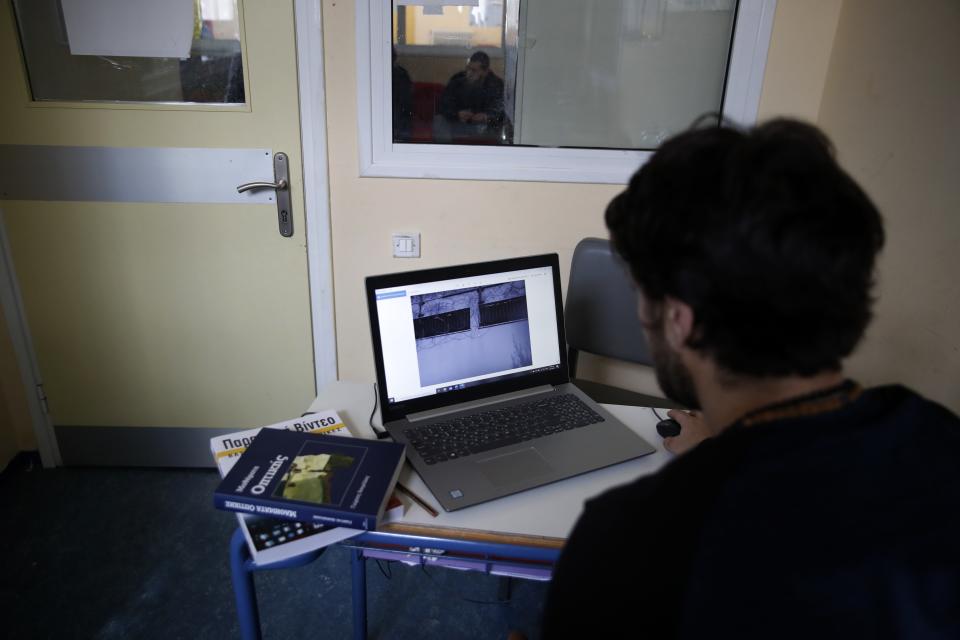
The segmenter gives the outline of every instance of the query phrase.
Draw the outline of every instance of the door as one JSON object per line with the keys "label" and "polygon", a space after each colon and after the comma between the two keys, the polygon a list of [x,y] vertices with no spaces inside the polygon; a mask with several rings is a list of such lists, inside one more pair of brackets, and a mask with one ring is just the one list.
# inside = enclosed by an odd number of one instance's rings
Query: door
{"label": "door", "polygon": [[[114,104],[71,102],[33,102],[9,2],[0,13],[0,78],[6,95],[0,103],[0,144],[114,149],[220,149],[239,154],[284,152],[289,158],[293,237],[280,236],[276,204],[228,204],[229,198],[206,203],[27,199],[1,201],[7,239],[60,453],[65,464],[193,464],[209,455],[203,442],[210,429],[243,429],[299,415],[316,395],[306,245],[293,2],[239,2],[240,33],[246,104],[231,106],[172,104]],[[70,178],[52,164],[42,180],[54,185]],[[247,176],[250,182],[273,178],[263,174]],[[143,174],[144,183],[158,177]]]}

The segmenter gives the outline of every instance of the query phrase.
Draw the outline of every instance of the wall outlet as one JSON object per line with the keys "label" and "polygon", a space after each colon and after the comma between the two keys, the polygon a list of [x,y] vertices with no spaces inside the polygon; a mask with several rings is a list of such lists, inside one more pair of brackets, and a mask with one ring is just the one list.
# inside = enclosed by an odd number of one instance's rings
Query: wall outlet
{"label": "wall outlet", "polygon": [[399,232],[392,234],[393,257],[402,258],[420,258],[420,233],[416,232]]}

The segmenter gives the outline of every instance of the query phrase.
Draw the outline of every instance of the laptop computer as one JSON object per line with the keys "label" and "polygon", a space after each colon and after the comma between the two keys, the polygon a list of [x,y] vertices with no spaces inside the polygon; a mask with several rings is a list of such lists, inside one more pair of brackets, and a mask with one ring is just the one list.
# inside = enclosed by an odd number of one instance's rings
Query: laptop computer
{"label": "laptop computer", "polygon": [[367,277],[366,288],[383,425],[395,441],[407,445],[407,457],[445,510],[449,512],[652,453],[656,450],[569,382],[558,256],[549,254],[520,258]]}

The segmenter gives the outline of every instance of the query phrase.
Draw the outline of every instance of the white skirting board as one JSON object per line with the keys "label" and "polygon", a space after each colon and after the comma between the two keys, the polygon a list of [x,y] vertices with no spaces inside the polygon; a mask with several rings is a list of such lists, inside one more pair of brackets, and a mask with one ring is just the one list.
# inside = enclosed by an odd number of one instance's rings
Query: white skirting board
{"label": "white skirting board", "polygon": [[216,468],[210,449],[210,438],[234,432],[237,429],[172,427],[109,427],[87,426],[54,426],[63,466],[123,466],[146,467],[183,467]]}

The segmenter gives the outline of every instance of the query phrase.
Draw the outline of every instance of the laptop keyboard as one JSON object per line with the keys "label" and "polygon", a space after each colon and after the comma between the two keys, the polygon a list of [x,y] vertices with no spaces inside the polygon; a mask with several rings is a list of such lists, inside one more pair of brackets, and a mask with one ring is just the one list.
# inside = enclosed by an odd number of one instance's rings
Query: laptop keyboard
{"label": "laptop keyboard", "polygon": [[499,448],[543,436],[604,421],[603,417],[598,414],[573,394],[558,394],[542,399],[411,428],[404,431],[407,440],[428,465],[434,464]]}

